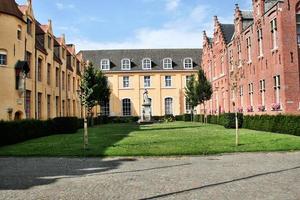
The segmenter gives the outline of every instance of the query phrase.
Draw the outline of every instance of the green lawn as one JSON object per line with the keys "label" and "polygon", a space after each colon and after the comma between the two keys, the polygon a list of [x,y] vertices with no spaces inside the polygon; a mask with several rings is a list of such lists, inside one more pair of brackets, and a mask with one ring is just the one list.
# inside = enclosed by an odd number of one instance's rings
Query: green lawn
{"label": "green lawn", "polygon": [[133,124],[110,124],[94,127],[89,129],[89,150],[84,152],[82,146],[82,138],[83,130],[79,130],[77,134],[57,135],[36,139],[13,145],[0,148],[0,156],[157,156],[180,155],[201,155],[234,152],[274,151],[289,151],[300,150],[300,137],[288,135],[256,131],[244,129],[240,130],[240,139],[241,145],[235,148],[235,131],[231,129],[226,129],[221,126],[215,125],[205,125],[200,123],[178,122],[168,123],[140,126]]}

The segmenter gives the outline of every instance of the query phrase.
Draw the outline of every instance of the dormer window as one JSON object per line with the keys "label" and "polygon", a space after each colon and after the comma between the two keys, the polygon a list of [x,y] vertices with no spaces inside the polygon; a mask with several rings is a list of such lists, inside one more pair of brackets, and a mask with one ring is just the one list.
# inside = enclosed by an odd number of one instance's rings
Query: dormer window
{"label": "dormer window", "polygon": [[142,64],[142,68],[146,70],[151,70],[151,66],[152,68],[151,63],[151,59],[147,58],[145,58],[144,60],[143,58]]}
{"label": "dormer window", "polygon": [[130,70],[131,68],[131,63],[130,59],[125,59],[127,58],[123,59],[122,58],[121,65],[122,70]]}
{"label": "dormer window", "polygon": [[172,69],[172,59],[170,58],[165,58],[163,61],[163,69]]}
{"label": "dormer window", "polygon": [[110,68],[110,63],[109,59],[102,59],[101,62],[101,70],[109,70]]}
{"label": "dormer window", "polygon": [[191,58],[185,58],[183,63],[184,65],[184,69],[193,69],[193,62]]}

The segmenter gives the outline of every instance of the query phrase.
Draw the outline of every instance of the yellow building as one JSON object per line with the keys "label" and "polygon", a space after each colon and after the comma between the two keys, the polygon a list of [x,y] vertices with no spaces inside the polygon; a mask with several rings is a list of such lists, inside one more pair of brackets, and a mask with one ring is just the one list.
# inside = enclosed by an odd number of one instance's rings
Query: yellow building
{"label": "yellow building", "polygon": [[[191,75],[196,74],[200,67],[201,49],[140,49],[136,50],[102,50],[82,51],[83,59],[92,62],[94,66],[101,69],[108,78],[112,92],[109,103],[97,110],[97,114],[116,116],[141,116],[143,99],[143,94],[146,89],[151,100],[152,116],[162,116],[167,114],[178,115],[190,112],[190,107],[185,100],[185,86]],[[199,107],[196,112],[199,113]]]}
{"label": "yellow building", "polygon": [[66,44],[64,36],[56,38],[53,33],[51,20],[45,25],[40,24],[35,18],[32,7],[32,1],[28,0],[26,5],[17,5],[14,0],[0,0],[0,25],[1,23],[0,35],[0,120],[7,120],[31,118],[40,119],[44,119],[53,118],[59,116],[81,116],[81,107],[77,94],[83,63],[81,55],[76,55],[75,46]]}

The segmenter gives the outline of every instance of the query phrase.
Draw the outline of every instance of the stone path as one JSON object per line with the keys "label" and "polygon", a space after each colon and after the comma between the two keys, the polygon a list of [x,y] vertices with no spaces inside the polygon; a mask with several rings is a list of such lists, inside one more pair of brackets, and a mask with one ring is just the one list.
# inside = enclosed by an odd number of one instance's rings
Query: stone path
{"label": "stone path", "polygon": [[262,199],[300,199],[300,151],[291,153],[255,153],[233,154],[219,156],[197,157],[161,158],[112,158],[108,159],[90,158],[0,158],[0,199],[18,199],[22,200],[29,199],[108,199],[181,199],[241,199],[245,200]]}

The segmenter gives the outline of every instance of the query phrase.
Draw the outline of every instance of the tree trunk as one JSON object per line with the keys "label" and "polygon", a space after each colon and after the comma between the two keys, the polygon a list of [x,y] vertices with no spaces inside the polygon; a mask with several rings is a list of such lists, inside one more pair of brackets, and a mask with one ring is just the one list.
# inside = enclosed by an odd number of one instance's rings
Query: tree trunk
{"label": "tree trunk", "polygon": [[204,110],[204,123],[207,123],[206,111],[205,106],[205,101],[203,102]]}
{"label": "tree trunk", "polygon": [[86,113],[86,109],[85,106],[83,110],[84,122],[84,134],[83,139],[84,141],[83,140],[84,144],[84,150],[88,148],[88,126]]}

